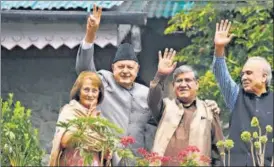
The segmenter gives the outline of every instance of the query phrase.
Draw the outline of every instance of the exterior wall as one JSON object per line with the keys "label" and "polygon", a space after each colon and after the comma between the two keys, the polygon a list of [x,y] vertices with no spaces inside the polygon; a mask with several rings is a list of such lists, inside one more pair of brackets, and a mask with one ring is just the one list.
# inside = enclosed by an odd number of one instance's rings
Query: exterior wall
{"label": "exterior wall", "polygon": [[[56,50],[49,46],[47,46],[42,50],[32,47],[26,50],[16,47],[10,50],[1,47],[2,64],[1,85],[1,95],[4,99],[9,92],[13,92],[15,100],[19,100],[28,108],[32,109],[32,122],[34,126],[40,129],[40,140],[42,145],[49,154],[51,147],[51,142],[55,128],[55,124],[58,117],[59,110],[63,105],[69,101],[69,92],[77,76],[74,69],[75,65],[75,60],[78,46],[73,49],[70,49],[64,46]],[[150,81],[153,77],[157,69],[158,54],[158,50],[162,50],[166,47],[172,47],[177,50],[186,45],[188,40],[183,34],[164,36],[163,34],[164,28],[167,24],[167,20],[160,19],[162,20],[148,20],[147,26],[143,28],[142,39],[142,51],[139,55],[139,59],[141,67],[137,81],[148,86]],[[116,48],[110,45],[106,46],[105,48],[101,48],[95,45],[95,63],[98,69],[106,69],[110,70],[112,60],[115,54]]]}

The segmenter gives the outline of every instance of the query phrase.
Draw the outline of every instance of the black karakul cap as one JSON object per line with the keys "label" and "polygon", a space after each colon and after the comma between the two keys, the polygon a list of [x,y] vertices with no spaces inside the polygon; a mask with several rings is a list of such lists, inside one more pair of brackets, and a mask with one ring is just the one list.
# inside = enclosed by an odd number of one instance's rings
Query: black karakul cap
{"label": "black karakul cap", "polygon": [[139,63],[137,57],[135,53],[132,45],[128,43],[124,43],[120,45],[117,50],[113,62],[114,63],[121,60],[132,60],[138,63]]}

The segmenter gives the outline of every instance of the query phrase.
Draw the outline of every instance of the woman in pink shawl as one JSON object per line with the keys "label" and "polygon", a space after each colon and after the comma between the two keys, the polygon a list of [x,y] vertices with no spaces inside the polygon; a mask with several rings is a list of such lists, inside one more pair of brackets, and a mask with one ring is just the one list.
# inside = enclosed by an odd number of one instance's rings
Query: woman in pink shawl
{"label": "woman in pink shawl", "polygon": [[[84,71],[80,73],[80,74],[74,84],[70,93],[70,97],[71,101],[67,104],[61,108],[57,123],[61,122],[65,122],[74,119],[80,116],[78,114],[80,110],[82,114],[81,116],[97,116],[101,113],[96,110],[96,106],[102,101],[104,96],[103,91],[104,93],[102,81],[96,73],[88,71]],[[73,133],[75,130],[75,128],[70,128],[67,130],[61,127],[56,127],[56,130],[52,144],[53,144],[49,163],[50,166],[84,166],[84,158],[80,156],[79,151],[74,148],[75,141],[72,138]],[[90,153],[93,154],[93,164],[90,164],[90,166],[103,166],[100,163],[100,155],[97,147],[97,151],[96,149],[89,148]],[[92,132],[94,136],[94,133],[96,136],[96,132]]]}

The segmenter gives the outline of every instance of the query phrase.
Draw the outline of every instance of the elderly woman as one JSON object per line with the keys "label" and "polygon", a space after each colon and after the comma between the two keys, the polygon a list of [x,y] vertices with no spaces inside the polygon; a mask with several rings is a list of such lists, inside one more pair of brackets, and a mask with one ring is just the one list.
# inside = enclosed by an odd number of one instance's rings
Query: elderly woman
{"label": "elderly woman", "polygon": [[[74,84],[70,93],[70,97],[71,101],[63,107],[61,108],[57,123],[63,122],[67,122],[78,117],[79,117],[79,110],[82,115],[87,117],[92,116],[97,116],[101,113],[96,110],[96,106],[101,102],[104,96],[103,93],[103,85],[101,80],[96,73],[87,71],[83,71],[78,77]],[[75,141],[72,136],[75,131],[75,128],[69,128],[67,131],[65,128],[57,127],[53,141],[53,145],[50,157],[49,166],[84,166],[84,158],[80,156],[80,152],[75,149]],[[89,148],[90,153],[93,154],[93,164],[89,164],[92,166],[101,166],[100,161],[100,155],[98,151],[99,150],[95,151],[96,149]],[[85,141],[76,141],[79,142],[87,142]],[[96,132],[92,132],[96,134]]]}

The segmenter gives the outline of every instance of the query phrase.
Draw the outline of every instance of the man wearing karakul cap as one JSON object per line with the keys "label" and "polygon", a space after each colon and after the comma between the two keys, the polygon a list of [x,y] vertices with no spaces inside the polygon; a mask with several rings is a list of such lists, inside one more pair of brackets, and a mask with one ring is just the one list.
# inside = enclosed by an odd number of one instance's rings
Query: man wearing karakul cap
{"label": "man wearing karakul cap", "polygon": [[[102,9],[97,10],[95,6],[93,10],[93,15],[90,15],[87,22],[86,33],[85,38],[79,48],[76,60],[76,71],[78,74],[82,71],[86,70],[93,71],[97,71],[101,78],[104,85],[104,99],[100,105],[100,109],[102,112],[102,116],[123,128],[126,136],[133,136],[136,141],[131,147],[131,149],[136,156],[138,156],[137,151],[138,148],[145,148],[150,151],[153,143],[156,130],[155,121],[152,117],[147,101],[149,88],[135,82],[139,69],[139,64],[133,48],[131,44],[126,43],[119,46],[115,55],[112,66],[112,72],[105,70],[96,70],[94,62],[94,49],[93,44],[100,21]],[[217,104],[213,101],[208,101],[207,106],[214,108],[215,111],[219,111]],[[114,155],[112,161],[113,166],[119,165],[120,159],[117,155]],[[133,166],[135,162],[131,161],[128,165]]]}
{"label": "man wearing karakul cap", "polygon": [[[94,53],[93,42],[95,38],[95,33],[98,28],[101,14],[101,8],[97,11],[95,7],[92,15],[88,19],[86,35],[84,40],[79,48],[76,60],[76,70],[78,74],[82,71],[86,70],[93,71],[97,71],[100,76],[104,85],[105,91],[104,90],[105,95],[104,99],[99,107],[102,112],[102,116],[124,129],[124,133],[123,136],[133,136],[137,141],[132,145],[131,149],[136,156],[137,154],[137,148],[148,148],[152,146],[153,139],[153,135],[145,135],[147,124],[151,117],[150,111],[147,103],[148,87],[142,85],[134,82],[139,70],[138,60],[131,44],[125,43],[120,45],[117,50],[112,66],[112,72],[105,70],[96,70],[94,62]],[[112,160],[113,166],[119,165],[120,159],[117,155],[114,155]],[[129,165],[135,165],[132,161]]]}

